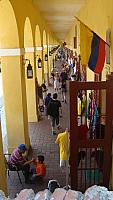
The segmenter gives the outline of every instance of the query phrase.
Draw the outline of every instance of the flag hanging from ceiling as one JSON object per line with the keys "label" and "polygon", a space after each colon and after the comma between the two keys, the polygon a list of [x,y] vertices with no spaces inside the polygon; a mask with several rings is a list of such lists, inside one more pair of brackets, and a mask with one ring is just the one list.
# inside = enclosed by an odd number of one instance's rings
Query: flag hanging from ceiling
{"label": "flag hanging from ceiling", "polygon": [[91,52],[88,63],[88,67],[93,71],[96,73],[101,73],[103,69],[105,60],[105,41],[100,38],[97,34],[93,32],[93,37],[91,47]]}
{"label": "flag hanging from ceiling", "polygon": [[97,73],[101,73],[104,66],[105,58],[105,46],[106,42],[103,40],[95,33],[83,23],[80,20],[80,47],[81,63],[84,65],[88,65],[88,66],[93,72]]}

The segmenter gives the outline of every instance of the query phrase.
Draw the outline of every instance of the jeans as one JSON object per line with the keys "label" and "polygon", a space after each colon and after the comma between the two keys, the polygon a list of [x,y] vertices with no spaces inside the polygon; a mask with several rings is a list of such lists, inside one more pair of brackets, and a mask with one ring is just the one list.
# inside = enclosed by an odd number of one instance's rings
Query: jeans
{"label": "jeans", "polygon": [[59,116],[55,117],[51,116],[51,122],[52,128],[55,128],[55,124],[58,128],[59,124]]}

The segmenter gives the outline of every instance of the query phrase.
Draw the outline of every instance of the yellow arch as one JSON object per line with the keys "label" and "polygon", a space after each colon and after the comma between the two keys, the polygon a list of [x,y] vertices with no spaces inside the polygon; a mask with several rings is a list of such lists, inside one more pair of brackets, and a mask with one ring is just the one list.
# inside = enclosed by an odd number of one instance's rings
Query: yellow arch
{"label": "yellow arch", "polygon": [[32,32],[31,23],[29,17],[26,17],[25,23],[24,26],[24,47],[33,47],[33,36]]}
{"label": "yellow arch", "polygon": [[37,47],[41,47],[41,35],[39,25],[36,25],[35,34],[35,46]]}
{"label": "yellow arch", "polygon": [[43,45],[47,45],[47,37],[46,32],[47,31],[43,30]]}
{"label": "yellow arch", "polygon": [[15,48],[19,47],[19,40],[17,24],[13,8],[9,0],[2,0],[4,1],[0,1],[0,48]]}

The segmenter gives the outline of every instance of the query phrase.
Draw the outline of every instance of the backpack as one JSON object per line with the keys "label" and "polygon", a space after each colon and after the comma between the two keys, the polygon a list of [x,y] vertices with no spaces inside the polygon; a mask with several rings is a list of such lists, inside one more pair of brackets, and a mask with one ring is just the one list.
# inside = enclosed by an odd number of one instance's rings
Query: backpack
{"label": "backpack", "polygon": [[47,111],[48,115],[53,116],[54,116],[54,106],[56,102],[57,101],[52,100],[48,103],[47,107]]}
{"label": "backpack", "polygon": [[51,111],[51,101],[53,100],[49,101],[48,105],[47,106],[47,114],[51,116],[52,112]]}

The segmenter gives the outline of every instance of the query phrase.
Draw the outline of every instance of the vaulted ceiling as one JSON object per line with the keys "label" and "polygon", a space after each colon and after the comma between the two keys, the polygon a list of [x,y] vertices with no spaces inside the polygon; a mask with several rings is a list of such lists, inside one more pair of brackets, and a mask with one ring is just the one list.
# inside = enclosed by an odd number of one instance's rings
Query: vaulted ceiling
{"label": "vaulted ceiling", "polygon": [[75,17],[74,17],[80,9],[84,4],[87,1],[85,0],[32,0],[33,4],[38,7],[47,24],[50,28],[51,30],[60,41],[64,40],[66,35],[70,29],[73,24],[75,20]]}

